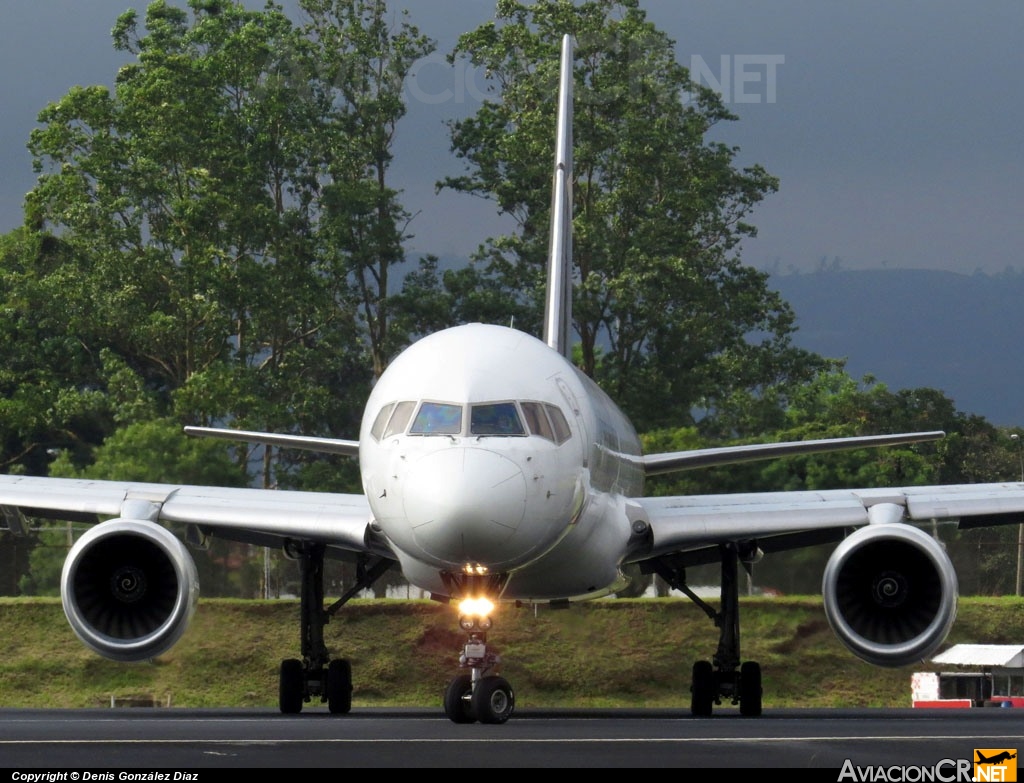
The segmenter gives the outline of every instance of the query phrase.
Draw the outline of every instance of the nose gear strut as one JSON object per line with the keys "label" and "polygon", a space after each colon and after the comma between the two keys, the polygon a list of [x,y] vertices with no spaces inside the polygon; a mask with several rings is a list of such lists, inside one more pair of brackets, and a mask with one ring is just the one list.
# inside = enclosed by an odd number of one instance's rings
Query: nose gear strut
{"label": "nose gear strut", "polygon": [[[506,722],[514,711],[515,701],[514,691],[508,681],[496,672],[501,657],[487,646],[487,631],[493,624],[490,616],[473,613],[459,616],[460,628],[469,634],[459,659],[460,669],[469,669],[451,680],[444,693],[444,707],[447,717],[454,723],[472,723],[501,724]],[[505,581],[503,577],[458,576],[450,575],[448,581],[462,596],[481,595],[497,595]]]}

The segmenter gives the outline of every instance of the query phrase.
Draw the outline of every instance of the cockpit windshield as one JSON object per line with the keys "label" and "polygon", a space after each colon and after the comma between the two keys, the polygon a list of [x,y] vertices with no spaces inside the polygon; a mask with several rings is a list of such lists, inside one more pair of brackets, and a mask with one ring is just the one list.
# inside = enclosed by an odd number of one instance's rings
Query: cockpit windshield
{"label": "cockpit windshield", "polygon": [[431,401],[401,401],[387,404],[379,412],[370,433],[377,441],[405,432],[407,425],[409,435],[445,435],[454,436],[467,434],[472,437],[515,437],[538,436],[559,445],[571,437],[571,431],[564,415],[558,407],[549,403],[506,401],[474,403],[469,406],[468,429],[466,434],[465,408],[459,404]]}
{"label": "cockpit windshield", "polygon": [[432,435],[459,435],[462,431],[462,406],[452,404],[432,402],[423,402],[414,418],[409,434]]}
{"label": "cockpit windshield", "polygon": [[500,402],[496,403],[475,404],[471,406],[470,436],[494,435],[517,436],[527,435],[514,402]]}

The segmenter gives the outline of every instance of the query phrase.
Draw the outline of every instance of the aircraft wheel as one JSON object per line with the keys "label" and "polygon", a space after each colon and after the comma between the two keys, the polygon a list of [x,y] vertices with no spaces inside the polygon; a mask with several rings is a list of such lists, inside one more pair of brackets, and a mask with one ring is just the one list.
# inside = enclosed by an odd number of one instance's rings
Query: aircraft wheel
{"label": "aircraft wheel", "polygon": [[296,659],[285,659],[281,664],[279,678],[279,704],[280,712],[284,714],[297,714],[301,712],[304,698],[305,680],[303,665],[301,661]]}
{"label": "aircraft wheel", "polygon": [[699,661],[694,664],[693,669],[691,689],[691,715],[701,717],[711,716],[715,694],[715,684],[713,668],[709,661]]}
{"label": "aircraft wheel", "polygon": [[503,677],[493,676],[479,680],[471,697],[472,709],[480,723],[493,724],[503,724],[508,720],[514,709],[514,694],[510,684]]}
{"label": "aircraft wheel", "polygon": [[327,671],[327,700],[330,713],[335,714],[346,714],[350,712],[351,708],[352,685],[351,668],[350,662],[344,659],[330,660]]}
{"label": "aircraft wheel", "polygon": [[472,679],[470,675],[464,674],[455,677],[446,688],[444,695],[444,707],[446,716],[453,722],[462,724],[475,722],[471,703]]}
{"label": "aircraft wheel", "polygon": [[739,694],[741,715],[748,716],[760,716],[762,712],[762,687],[760,666],[757,662],[747,661],[742,664],[740,671]]}

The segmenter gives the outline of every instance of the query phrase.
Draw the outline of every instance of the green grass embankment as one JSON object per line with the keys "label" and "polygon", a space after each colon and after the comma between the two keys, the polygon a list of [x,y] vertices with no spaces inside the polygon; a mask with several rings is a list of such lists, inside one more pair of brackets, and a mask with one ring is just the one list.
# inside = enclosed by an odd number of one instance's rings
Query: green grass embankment
{"label": "green grass embankment", "polygon": [[[0,598],[0,706],[43,708],[108,706],[113,698],[144,695],[178,707],[276,707],[278,667],[282,658],[299,657],[297,601],[201,600],[191,626],[175,647],[152,662],[130,664],[108,661],[87,650],[71,632],[57,599]],[[710,619],[686,598],[594,601],[563,610],[506,607],[500,611],[488,639],[503,658],[501,672],[513,683],[521,707],[688,707],[692,662],[712,658],[718,635]],[[926,664],[894,669],[870,666],[847,652],[828,627],[820,598],[741,598],[742,658],[762,663],[766,707],[909,707],[911,672],[936,669]],[[458,629],[454,609],[427,600],[355,600],[341,610],[324,630],[333,656],[350,658],[353,671],[353,706],[439,706],[444,686],[455,673],[464,636]],[[957,621],[947,643],[1024,643],[1024,598],[961,598]]]}

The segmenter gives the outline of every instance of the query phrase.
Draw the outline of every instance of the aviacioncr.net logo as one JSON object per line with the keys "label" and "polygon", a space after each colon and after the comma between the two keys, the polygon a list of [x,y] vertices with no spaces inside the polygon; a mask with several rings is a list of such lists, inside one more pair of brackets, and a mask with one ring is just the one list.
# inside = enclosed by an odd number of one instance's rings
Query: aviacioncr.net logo
{"label": "aviacioncr.net logo", "polygon": [[973,781],[997,781],[1001,783],[1017,781],[1017,750],[1002,748],[995,749],[989,748],[979,749],[975,748],[973,764],[974,768]]}
{"label": "aviacioncr.net logo", "polygon": [[931,766],[892,765],[888,766],[855,766],[850,760],[846,759],[839,774],[838,782],[849,781],[853,783],[969,783],[972,779],[972,761],[967,759],[943,759]]}

